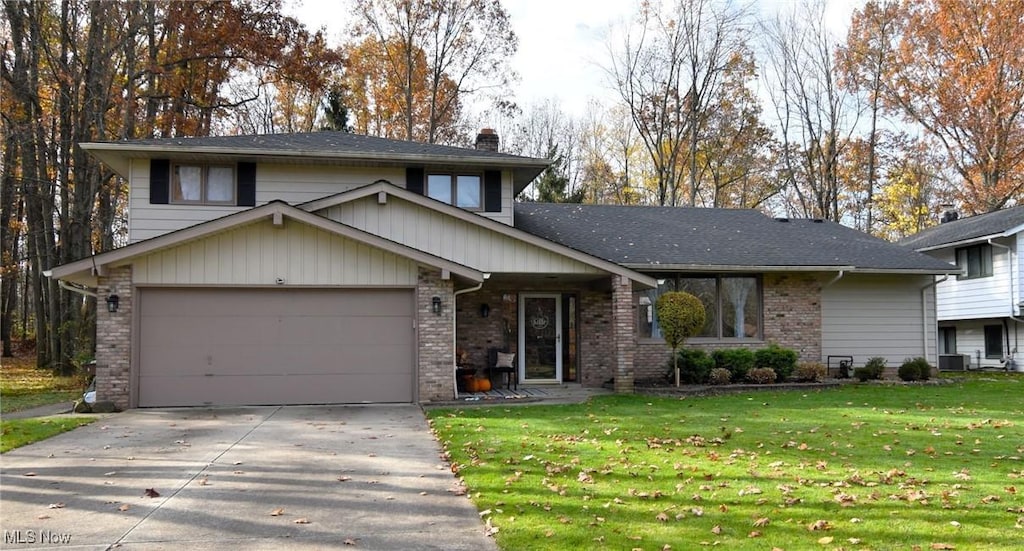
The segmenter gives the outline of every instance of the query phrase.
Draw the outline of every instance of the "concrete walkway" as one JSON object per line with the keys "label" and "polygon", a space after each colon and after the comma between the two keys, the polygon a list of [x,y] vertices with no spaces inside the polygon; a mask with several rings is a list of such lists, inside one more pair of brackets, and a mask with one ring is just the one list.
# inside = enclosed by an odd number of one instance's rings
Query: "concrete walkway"
{"label": "concrete walkway", "polygon": [[74,405],[72,402],[64,402],[62,403],[50,404],[19,411],[6,413],[1,414],[3,419],[17,419],[41,417],[72,413]]}
{"label": "concrete walkway", "polygon": [[496,549],[472,503],[463,495],[418,407],[411,405],[133,410],[104,418],[91,425],[5,454],[0,459],[0,521],[4,537],[0,548],[119,549],[360,549],[481,550]]}

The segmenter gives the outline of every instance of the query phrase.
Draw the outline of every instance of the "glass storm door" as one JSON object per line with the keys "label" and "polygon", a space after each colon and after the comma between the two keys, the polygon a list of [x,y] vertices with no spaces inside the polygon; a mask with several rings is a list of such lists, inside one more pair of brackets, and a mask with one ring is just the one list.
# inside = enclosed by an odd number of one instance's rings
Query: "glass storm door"
{"label": "glass storm door", "polygon": [[562,377],[561,294],[521,294],[520,299],[518,324],[520,328],[518,348],[521,352],[519,356],[520,379],[525,382],[560,382]]}

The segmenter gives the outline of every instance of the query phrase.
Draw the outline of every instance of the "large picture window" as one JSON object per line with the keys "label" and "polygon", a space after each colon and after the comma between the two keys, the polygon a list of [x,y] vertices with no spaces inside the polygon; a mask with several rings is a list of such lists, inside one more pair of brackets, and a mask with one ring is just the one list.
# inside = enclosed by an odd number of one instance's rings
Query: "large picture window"
{"label": "large picture window", "polygon": [[175,164],[172,170],[170,199],[172,203],[214,204],[235,204],[235,175],[233,166]]}
{"label": "large picture window", "polygon": [[482,195],[482,180],[480,175],[466,174],[428,174],[427,179],[427,195],[432,198],[445,203],[469,210],[479,210],[483,208]]}
{"label": "large picture window", "polygon": [[971,279],[976,278],[989,277],[993,275],[993,270],[992,247],[987,243],[956,249],[956,263],[958,267],[964,270],[964,273],[957,278],[959,279]]}
{"label": "large picture window", "polygon": [[666,292],[679,290],[687,292],[697,297],[704,305],[706,313],[706,325],[695,338],[716,339],[760,339],[762,335],[761,319],[762,299],[760,280],[754,276],[721,275],[691,276],[672,275],[659,277],[658,288],[638,293],[638,331],[641,338],[662,338],[655,308],[657,297]]}

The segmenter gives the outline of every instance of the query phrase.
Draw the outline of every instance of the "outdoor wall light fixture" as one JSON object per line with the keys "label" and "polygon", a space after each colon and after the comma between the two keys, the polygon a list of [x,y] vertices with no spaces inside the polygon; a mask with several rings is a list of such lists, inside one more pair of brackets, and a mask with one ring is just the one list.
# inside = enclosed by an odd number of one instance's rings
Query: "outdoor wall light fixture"
{"label": "outdoor wall light fixture", "polygon": [[119,306],[119,296],[116,294],[112,294],[107,296],[106,300],[107,310],[110,313],[117,313]]}
{"label": "outdoor wall light fixture", "polygon": [[435,315],[441,315],[442,305],[441,298],[438,296],[432,296],[432,310]]}
{"label": "outdoor wall light fixture", "polygon": [[490,311],[491,310],[489,305],[485,303],[480,305],[480,316],[484,318],[485,318],[489,317]]}

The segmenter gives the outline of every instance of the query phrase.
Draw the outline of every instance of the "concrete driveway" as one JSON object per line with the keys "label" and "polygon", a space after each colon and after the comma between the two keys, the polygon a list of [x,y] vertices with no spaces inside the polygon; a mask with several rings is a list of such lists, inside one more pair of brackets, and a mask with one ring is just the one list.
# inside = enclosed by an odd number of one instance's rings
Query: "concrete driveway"
{"label": "concrete driveway", "polygon": [[[496,550],[471,502],[462,493],[428,428],[422,411],[414,405],[349,406],[134,410],[104,418],[91,425],[0,456],[0,521],[3,533],[2,548],[118,549],[399,549]],[[147,488],[160,495],[147,498]]]}

